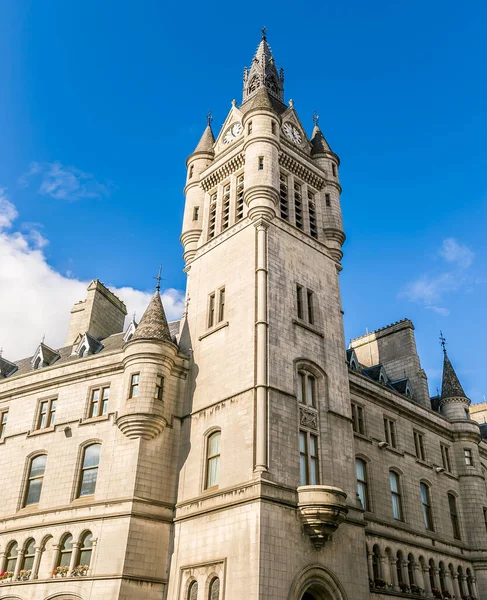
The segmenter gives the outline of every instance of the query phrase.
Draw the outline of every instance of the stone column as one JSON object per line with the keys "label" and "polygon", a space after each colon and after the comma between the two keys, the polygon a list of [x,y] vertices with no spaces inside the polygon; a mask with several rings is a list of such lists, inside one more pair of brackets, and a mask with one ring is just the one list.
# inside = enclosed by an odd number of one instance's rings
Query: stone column
{"label": "stone column", "polygon": [[72,552],[69,567],[69,575],[73,569],[77,566],[78,562],[79,551],[80,543],[75,541],[72,545]]}
{"label": "stone column", "polygon": [[449,591],[452,596],[456,593],[454,589],[450,571],[447,569],[445,569],[444,574],[444,578],[447,591]]}
{"label": "stone column", "polygon": [[373,556],[372,552],[368,551],[367,554],[368,576],[369,575],[370,580],[374,581],[373,566],[373,562],[372,560]]}
{"label": "stone column", "polygon": [[267,390],[268,332],[267,307],[267,234],[268,222],[263,219],[258,219],[255,223],[257,239],[256,280],[257,295],[256,310],[256,436],[255,472],[261,472],[267,471]]}
{"label": "stone column", "polygon": [[18,553],[13,577],[14,581],[17,577],[21,568],[21,567],[23,560],[24,554],[24,550],[22,549],[18,551]]}
{"label": "stone column", "polygon": [[455,597],[457,600],[461,600],[461,594],[459,585],[458,580],[458,575],[455,571],[452,576],[453,582],[453,588]]}
{"label": "stone column", "polygon": [[438,573],[439,575],[439,570],[437,567],[433,567],[432,570],[433,575],[433,579],[435,583],[435,587],[436,589],[440,589],[441,587],[439,583],[439,578]]}
{"label": "stone column", "polygon": [[1,554],[0,552],[0,573],[5,571],[6,567],[6,552],[2,552]]}
{"label": "stone column", "polygon": [[432,596],[429,574],[429,566],[425,564],[422,569],[423,571],[423,586],[426,591],[426,595],[428,598]]}
{"label": "stone column", "polygon": [[87,574],[91,574],[91,576],[94,572],[94,569],[97,556],[97,546],[98,538],[92,538],[92,551],[91,558],[88,571]]}
{"label": "stone column", "polygon": [[413,566],[413,574],[414,584],[418,586],[420,586],[421,578],[420,574],[421,568],[419,563],[418,562],[414,562],[412,566]]}
{"label": "stone column", "polygon": [[409,584],[408,562],[408,561],[404,559],[400,561],[400,566],[402,574],[402,579],[405,583]]}
{"label": "stone column", "polygon": [[473,575],[472,578],[472,587],[473,593],[475,597],[479,598],[479,593],[478,591],[476,578]]}
{"label": "stone column", "polygon": [[53,576],[53,572],[57,565],[58,560],[59,558],[59,554],[60,546],[58,545],[54,545],[53,548],[53,561],[51,567],[51,577]]}
{"label": "stone column", "polygon": [[381,554],[380,559],[380,568],[382,577],[389,585],[391,582],[390,564],[387,557]]}
{"label": "stone column", "polygon": [[459,584],[461,592],[461,596],[463,594],[468,594],[468,588],[466,582],[466,577],[463,573],[462,575],[459,575]]}
{"label": "stone column", "polygon": [[394,591],[400,591],[399,584],[398,586],[397,569],[397,559],[392,558],[391,562],[390,560],[391,581],[393,588]]}
{"label": "stone column", "polygon": [[35,553],[32,570],[30,579],[37,579],[38,577],[38,572],[41,558],[43,549],[45,549],[41,546],[36,546],[35,549]]}

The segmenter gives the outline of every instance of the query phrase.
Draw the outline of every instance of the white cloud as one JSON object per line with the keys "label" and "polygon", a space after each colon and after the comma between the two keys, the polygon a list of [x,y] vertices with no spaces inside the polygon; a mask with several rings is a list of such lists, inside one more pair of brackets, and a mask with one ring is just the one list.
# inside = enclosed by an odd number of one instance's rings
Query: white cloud
{"label": "white cloud", "polygon": [[[70,310],[74,303],[85,298],[88,283],[59,273],[48,264],[42,249],[48,241],[31,225],[20,227],[16,230],[10,230],[17,215],[16,207],[7,199],[4,190],[0,195],[0,344],[4,351],[4,355],[7,359],[14,360],[32,355],[45,333],[45,343],[54,348],[61,347],[64,343],[70,316]],[[110,286],[110,289],[126,303],[129,319],[135,310],[139,320],[142,315],[152,294],[127,287],[118,289]],[[163,291],[162,297],[168,320],[178,319],[182,312],[184,300],[182,292],[172,289]]]}
{"label": "white cloud", "polygon": [[459,244],[455,238],[446,238],[443,242],[442,246],[439,252],[439,254],[446,262],[451,263],[460,267],[467,268],[472,264],[475,254],[467,246]]}
{"label": "white cloud", "polygon": [[60,162],[46,163],[32,162],[28,171],[20,179],[20,183],[25,187],[29,186],[32,181],[36,181],[39,186],[37,190],[39,194],[61,200],[66,200],[70,201],[85,198],[100,198],[108,196],[110,191],[110,184],[102,184],[95,179],[94,175],[84,172],[77,168],[72,166],[64,166]]}
{"label": "white cloud", "polygon": [[458,291],[471,292],[475,286],[482,282],[479,278],[472,275],[470,268],[473,262],[475,254],[466,246],[461,244],[454,238],[444,238],[438,254],[448,266],[443,265],[443,269],[433,274],[426,273],[405,285],[399,296],[417,304],[421,304],[426,308],[446,318],[450,313],[450,309],[439,305],[444,303],[445,297]]}

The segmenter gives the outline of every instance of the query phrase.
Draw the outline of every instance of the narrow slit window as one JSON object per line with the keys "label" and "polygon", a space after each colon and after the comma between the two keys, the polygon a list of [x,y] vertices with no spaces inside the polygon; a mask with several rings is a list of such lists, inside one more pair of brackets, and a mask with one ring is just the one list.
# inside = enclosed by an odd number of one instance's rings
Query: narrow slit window
{"label": "narrow slit window", "polygon": [[364,424],[363,408],[355,403],[352,403],[352,419],[353,431],[357,433],[364,434],[365,431]]}
{"label": "narrow slit window", "polygon": [[392,505],[393,518],[396,520],[403,521],[402,501],[401,499],[400,488],[399,475],[394,471],[390,471],[389,474],[391,495]]}
{"label": "narrow slit window", "polygon": [[236,206],[236,221],[242,220],[244,213],[244,176],[242,173],[237,179],[237,183]]}
{"label": "narrow slit window", "polygon": [[296,286],[297,309],[297,315],[299,319],[303,319],[304,318],[303,305],[303,288],[299,285]]}
{"label": "narrow slit window", "polygon": [[461,538],[459,521],[455,496],[452,494],[448,494],[448,498],[450,514],[451,521],[452,525],[453,537],[458,540],[462,539]]}
{"label": "narrow slit window", "polygon": [[263,170],[264,168],[264,157],[262,156],[260,156],[258,160],[258,168],[259,170]]}
{"label": "narrow slit window", "polygon": [[314,194],[308,192],[308,205],[309,217],[310,235],[317,240],[318,236],[317,222],[316,213],[316,208]]}
{"label": "narrow slit window", "polygon": [[225,230],[229,227],[230,219],[230,184],[227,184],[224,188],[223,192],[222,207],[222,222],[221,231]]}
{"label": "narrow slit window", "polygon": [[335,164],[333,162],[332,164],[332,171],[333,177],[336,177],[337,175],[337,168]]}
{"label": "narrow slit window", "polygon": [[217,194],[214,194],[211,198],[209,213],[208,235],[208,239],[212,239],[215,235],[216,229],[216,222]]}
{"label": "narrow slit window", "polygon": [[445,445],[441,444],[440,447],[441,447],[441,451],[443,467],[446,471],[451,473],[451,465],[449,447]]}
{"label": "narrow slit window", "polygon": [[81,468],[78,497],[93,495],[95,491],[97,479],[101,448],[101,444],[92,444],[84,448],[82,467]]}
{"label": "narrow slit window", "polygon": [[420,433],[416,431],[414,433],[414,440],[416,457],[420,460],[425,461],[426,457],[425,458],[424,438],[423,434]]}
{"label": "narrow slit window", "polygon": [[219,322],[223,321],[224,317],[225,305],[225,288],[221,288],[219,295],[218,317],[218,322]]}
{"label": "narrow slit window", "polygon": [[247,127],[248,133],[249,136],[252,132],[252,122],[251,120],[248,124],[248,129]]}
{"label": "narrow slit window", "polygon": [[468,466],[473,466],[473,457],[472,450],[470,449],[464,449],[465,463]]}
{"label": "narrow slit window", "polygon": [[434,531],[432,514],[431,501],[430,490],[427,484],[421,482],[420,489],[422,505],[423,513],[425,527],[427,530]]}
{"label": "narrow slit window", "polygon": [[277,134],[276,133],[276,125],[274,121],[271,121],[271,130],[273,135]]}
{"label": "narrow slit window", "polygon": [[216,431],[208,437],[207,444],[207,450],[206,483],[206,490],[218,486],[219,480],[220,456],[220,447],[221,433],[220,431]]}
{"label": "narrow slit window", "polygon": [[280,215],[282,219],[289,221],[288,190],[287,177],[281,173],[280,176]]}
{"label": "narrow slit window", "polygon": [[310,324],[314,324],[314,295],[312,291],[311,290],[307,290],[307,305],[308,321]]}
{"label": "narrow slit window", "polygon": [[193,176],[194,169],[194,165],[191,165],[189,172],[189,178],[190,180]]}
{"label": "narrow slit window", "polygon": [[215,293],[211,293],[209,297],[208,319],[208,328],[212,328],[215,323]]}
{"label": "narrow slit window", "polygon": [[193,221],[198,221],[199,219],[199,208],[197,205],[193,210]]}
{"label": "narrow slit window", "polygon": [[303,229],[304,225],[303,218],[303,207],[302,203],[301,186],[295,182],[294,187],[294,195],[295,217],[295,224],[299,229]]}
{"label": "narrow slit window", "polygon": [[155,399],[162,401],[164,393],[165,381],[164,377],[160,375],[157,375],[156,378],[155,395]]}
{"label": "narrow slit window", "polygon": [[326,193],[325,196],[325,203],[326,207],[331,207],[331,198],[329,193]]}
{"label": "narrow slit window", "polygon": [[0,440],[4,438],[5,434],[6,427],[8,415],[8,411],[4,411],[0,413]]}
{"label": "narrow slit window", "polygon": [[369,510],[368,492],[367,471],[367,467],[365,461],[357,457],[356,462],[356,469],[357,489],[357,493],[359,497],[361,503],[364,510]]}
{"label": "narrow slit window", "polygon": [[395,422],[388,418],[384,418],[384,424],[385,440],[392,448],[397,448],[396,430],[395,426]]}
{"label": "narrow slit window", "polygon": [[131,376],[130,384],[129,397],[130,398],[134,398],[138,396],[139,387],[140,379],[140,375],[141,374],[137,373]]}

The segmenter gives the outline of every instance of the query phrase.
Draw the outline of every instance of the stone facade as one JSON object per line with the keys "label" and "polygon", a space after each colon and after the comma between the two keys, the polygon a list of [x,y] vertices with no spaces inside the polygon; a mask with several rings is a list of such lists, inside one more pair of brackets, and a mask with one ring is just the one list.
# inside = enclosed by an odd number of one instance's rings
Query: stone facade
{"label": "stone facade", "polygon": [[133,322],[122,332],[125,306],[97,280],[89,285],[87,299],[74,306],[65,348],[51,349],[42,343],[31,358],[15,361],[0,357],[0,599],[213,600],[233,599],[302,600],[360,600],[398,597],[487,598],[487,445],[446,352],[442,395],[431,399],[417,352],[412,323],[406,319],[355,340],[345,352],[339,281],[344,236],[340,205],[339,160],[316,123],[309,141],[292,103],[284,105],[284,73],[278,71],[264,35],[244,82],[244,102],[237,108],[235,101],[216,140],[209,122],[195,151],[187,158],[186,202],[182,235],[187,278],[186,309],[179,323],[167,323],[157,289],[139,324]]}

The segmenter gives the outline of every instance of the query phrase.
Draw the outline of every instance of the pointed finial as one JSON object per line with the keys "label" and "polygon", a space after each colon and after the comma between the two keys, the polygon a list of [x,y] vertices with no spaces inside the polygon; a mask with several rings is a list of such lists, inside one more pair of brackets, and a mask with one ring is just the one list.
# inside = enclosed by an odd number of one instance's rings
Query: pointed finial
{"label": "pointed finial", "polygon": [[45,340],[45,336],[46,337],[44,333],[42,337],[41,343],[44,344]]}
{"label": "pointed finial", "polygon": [[156,291],[159,292],[160,290],[161,275],[162,269],[162,263],[159,268],[158,274],[156,278],[155,278],[157,282],[156,287]]}
{"label": "pointed finial", "polygon": [[316,110],[314,110],[313,117],[313,122],[315,126],[318,126],[319,120],[319,116]]}
{"label": "pointed finial", "polygon": [[292,107],[290,108],[294,107],[294,100],[290,99],[288,105],[289,103],[289,107]]}
{"label": "pointed finial", "polygon": [[135,323],[136,317],[136,311],[134,311],[133,314],[132,321],[134,321]]}
{"label": "pointed finial", "polygon": [[233,108],[234,107],[235,107],[237,103],[236,99],[233,99],[231,103]]}
{"label": "pointed finial", "polygon": [[208,126],[210,126],[213,119],[213,118],[211,110],[209,110],[207,116],[207,122]]}
{"label": "pointed finial", "polygon": [[266,40],[266,38],[267,30],[265,26],[264,26],[261,28],[262,40]]}
{"label": "pointed finial", "polygon": [[446,339],[443,335],[442,331],[440,331],[440,344],[442,347],[444,354],[446,354]]}
{"label": "pointed finial", "polygon": [[0,348],[0,359],[2,356],[3,352],[3,348],[4,347]]}

